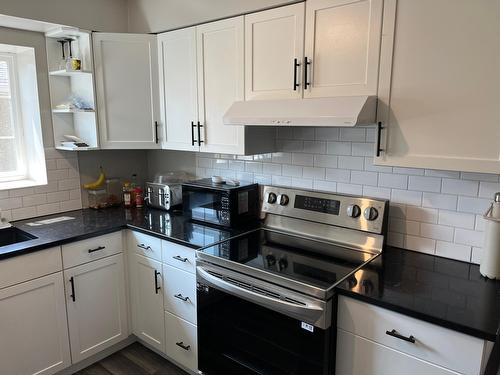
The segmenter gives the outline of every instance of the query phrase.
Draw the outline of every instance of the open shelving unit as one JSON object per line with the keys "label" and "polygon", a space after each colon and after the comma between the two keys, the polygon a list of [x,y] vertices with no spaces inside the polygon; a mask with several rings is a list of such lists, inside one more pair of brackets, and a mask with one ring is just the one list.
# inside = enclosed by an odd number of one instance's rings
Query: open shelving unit
{"label": "open shelving unit", "polygon": [[[85,151],[99,149],[98,132],[93,65],[91,32],[70,27],[60,26],[45,33],[46,38],[51,104],[55,147],[60,150],[73,151]],[[60,63],[62,59],[61,45],[57,40],[73,38],[72,47],[73,54],[81,60],[82,70],[70,71],[60,68]],[[92,109],[62,108],[57,107],[69,101],[72,96],[78,97],[90,105]],[[62,141],[67,141],[63,135],[71,135],[80,138],[89,147],[72,147],[62,146]]]}

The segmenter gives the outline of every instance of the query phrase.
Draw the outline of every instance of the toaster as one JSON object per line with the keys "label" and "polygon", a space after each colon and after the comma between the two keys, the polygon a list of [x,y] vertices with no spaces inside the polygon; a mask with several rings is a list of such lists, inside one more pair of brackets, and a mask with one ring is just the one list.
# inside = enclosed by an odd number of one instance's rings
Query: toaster
{"label": "toaster", "polygon": [[146,190],[144,199],[147,206],[165,210],[169,210],[173,207],[182,203],[182,187],[181,183],[168,183],[170,184],[147,182],[146,185]]}

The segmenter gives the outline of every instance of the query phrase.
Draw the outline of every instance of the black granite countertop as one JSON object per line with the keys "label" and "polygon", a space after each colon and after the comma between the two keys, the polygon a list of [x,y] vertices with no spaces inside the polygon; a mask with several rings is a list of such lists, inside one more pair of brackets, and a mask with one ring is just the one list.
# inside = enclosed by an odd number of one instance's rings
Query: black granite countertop
{"label": "black granite countertop", "polygon": [[[121,230],[127,228],[131,228],[196,249],[209,245],[236,235],[248,230],[253,227],[237,229],[225,229],[192,222],[184,217],[180,211],[167,212],[154,209],[125,209],[120,207],[100,210],[85,209],[67,212],[25,220],[13,222],[12,225],[38,238],[11,245],[0,247],[0,260],[42,249]],[[36,226],[29,225],[38,221],[62,217],[62,215],[73,219],[55,223]]]}

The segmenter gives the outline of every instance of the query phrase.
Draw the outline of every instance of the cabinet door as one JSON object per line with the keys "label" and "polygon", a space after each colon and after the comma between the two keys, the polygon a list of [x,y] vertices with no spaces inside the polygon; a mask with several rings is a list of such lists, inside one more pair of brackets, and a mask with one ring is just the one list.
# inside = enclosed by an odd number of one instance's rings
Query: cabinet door
{"label": "cabinet door", "polygon": [[159,148],[158,109],[159,98],[158,89],[158,65],[156,37],[152,35],[113,33],[93,33],[97,103],[101,148],[109,149],[150,149]]}
{"label": "cabinet door", "polygon": [[302,98],[302,65],[304,38],[304,2],[292,5],[281,7],[245,16],[245,100],[260,99],[279,99]]}
{"label": "cabinet door", "polygon": [[450,375],[458,373],[402,353],[361,337],[342,330],[338,328],[337,333],[336,374],[347,375],[398,375],[402,374],[409,375]]}
{"label": "cabinet door", "polygon": [[223,122],[223,115],[234,101],[240,101],[244,99],[244,51],[243,16],[205,24],[197,27],[197,42],[199,113],[200,121],[203,126],[201,132],[202,144],[199,150],[205,152],[232,153],[236,154],[244,152],[244,126],[226,126]]}
{"label": "cabinet door", "polygon": [[342,95],[376,95],[377,91],[383,0],[307,0],[306,8],[305,57],[311,63],[305,66],[307,80],[304,84],[305,88],[304,97],[326,97]]}
{"label": "cabinet door", "polygon": [[138,337],[160,351],[164,351],[164,321],[163,292],[161,289],[163,284],[161,275],[162,267],[161,263],[152,259],[136,254],[131,254],[130,280],[131,289],[132,317],[133,333]]}
{"label": "cabinet door", "polygon": [[71,364],[63,281],[62,272],[53,274],[0,290],[0,317],[1,321],[0,354],[0,373],[5,374],[38,374],[42,375],[53,374],[63,369]]}
{"label": "cabinet door", "polygon": [[384,37],[382,45],[378,115],[385,128],[382,132],[382,148],[386,150],[375,160],[376,164],[383,165],[491,173],[500,173],[500,108],[498,99],[500,95],[500,75],[497,70],[500,65],[500,44],[497,39],[500,34],[500,2],[487,0],[467,1],[441,0],[401,1],[387,0],[385,18],[393,18],[396,11],[394,35],[390,27],[386,32],[384,23]]}
{"label": "cabinet door", "polygon": [[72,358],[74,362],[78,362],[115,344],[127,337],[127,323],[124,268],[123,259],[123,254],[118,254],[110,257],[95,261],[73,268],[64,271],[66,289],[68,318]]}
{"label": "cabinet door", "polygon": [[166,149],[198,151],[197,136],[196,125],[198,120],[196,54],[196,27],[158,34],[159,74],[160,90],[160,103],[161,121],[163,125],[164,133],[162,148]]}

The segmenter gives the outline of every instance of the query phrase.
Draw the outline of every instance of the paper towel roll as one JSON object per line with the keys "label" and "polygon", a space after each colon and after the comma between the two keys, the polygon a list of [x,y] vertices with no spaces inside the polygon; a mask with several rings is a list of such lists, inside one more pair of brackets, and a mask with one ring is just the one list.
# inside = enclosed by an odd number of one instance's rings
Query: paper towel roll
{"label": "paper towel roll", "polygon": [[480,267],[480,273],[484,276],[491,279],[500,279],[500,219],[492,216],[494,206],[493,204],[484,216],[486,222],[485,227],[485,239],[482,257]]}

